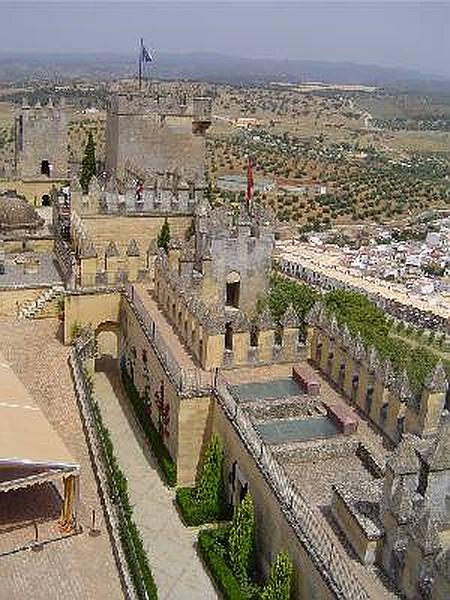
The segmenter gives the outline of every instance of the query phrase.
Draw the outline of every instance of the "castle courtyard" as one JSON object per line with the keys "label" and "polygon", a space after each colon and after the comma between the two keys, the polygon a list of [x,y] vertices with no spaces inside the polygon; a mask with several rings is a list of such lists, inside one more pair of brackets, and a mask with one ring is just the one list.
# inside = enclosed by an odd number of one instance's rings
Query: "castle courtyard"
{"label": "castle courtyard", "polygon": [[[123,597],[119,575],[116,566],[108,533],[104,522],[102,509],[80,418],[67,359],[67,350],[61,342],[60,323],[57,319],[27,320],[0,320],[0,351],[28,390],[32,393],[35,401],[80,465],[82,474],[78,521],[83,529],[82,533],[45,544],[41,550],[27,550],[11,553],[11,548],[20,547],[34,540],[34,528],[30,525],[8,535],[8,553],[0,555],[0,568],[2,575],[2,596],[22,600],[29,599],[46,600],[50,598],[93,599],[117,600]],[[89,533],[94,509],[101,535],[91,537]],[[41,540],[45,539],[46,528],[39,526]]]}

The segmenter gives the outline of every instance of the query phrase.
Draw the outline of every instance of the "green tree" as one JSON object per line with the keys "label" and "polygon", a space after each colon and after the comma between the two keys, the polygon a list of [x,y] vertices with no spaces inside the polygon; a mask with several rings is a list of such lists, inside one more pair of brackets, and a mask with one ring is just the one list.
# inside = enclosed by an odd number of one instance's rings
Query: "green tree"
{"label": "green tree", "polygon": [[199,482],[196,489],[195,500],[204,506],[207,511],[219,515],[220,513],[220,507],[223,497],[223,478],[222,474],[224,457],[222,444],[218,436],[213,434],[205,452],[204,462]]}
{"label": "green tree", "polygon": [[160,232],[158,236],[157,243],[158,247],[162,248],[168,254],[170,240],[171,238],[170,229],[168,221],[166,217],[162,226]]}
{"label": "green tree", "polygon": [[90,181],[92,177],[96,172],[96,165],[95,144],[91,130],[88,134],[88,139],[86,144],[84,156],[82,162],[82,167],[80,177],[80,182],[82,189],[87,194]]}
{"label": "green tree", "polygon": [[243,583],[248,582],[253,563],[255,543],[255,522],[253,501],[251,496],[248,492],[235,512],[229,534],[228,545],[229,558],[233,571],[238,579]]}
{"label": "green tree", "polygon": [[272,567],[269,579],[261,594],[261,600],[290,600],[291,594],[293,571],[293,565],[290,557],[287,553],[279,552]]}

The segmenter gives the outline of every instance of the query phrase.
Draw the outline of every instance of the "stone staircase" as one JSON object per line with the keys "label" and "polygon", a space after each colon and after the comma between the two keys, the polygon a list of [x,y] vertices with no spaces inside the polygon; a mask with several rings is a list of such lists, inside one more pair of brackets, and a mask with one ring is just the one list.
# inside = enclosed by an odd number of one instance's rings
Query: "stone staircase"
{"label": "stone staircase", "polygon": [[23,305],[19,308],[18,315],[19,319],[27,318],[31,319],[57,316],[58,312],[59,312],[56,300],[64,293],[64,286],[56,285],[45,290],[39,295],[37,299]]}

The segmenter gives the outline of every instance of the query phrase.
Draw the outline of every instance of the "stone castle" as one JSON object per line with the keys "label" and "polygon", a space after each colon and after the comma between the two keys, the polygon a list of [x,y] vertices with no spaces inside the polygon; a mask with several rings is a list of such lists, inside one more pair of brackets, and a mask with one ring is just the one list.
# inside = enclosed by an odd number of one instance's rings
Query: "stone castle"
{"label": "stone castle", "polygon": [[[277,323],[268,309],[260,310],[258,302],[266,296],[270,285],[274,239],[274,217],[257,206],[242,205],[238,214],[224,208],[211,208],[205,193],[205,136],[212,119],[211,100],[120,94],[111,98],[107,108],[105,173],[92,178],[86,194],[75,177],[71,177],[70,192],[59,189],[68,176],[64,109],[22,106],[16,121],[16,171],[21,179],[52,181],[54,255],[64,284],[64,340],[71,345],[75,328],[84,327],[95,340],[95,353],[80,353],[85,369],[95,369],[96,358],[106,356],[126,368],[177,468],[178,484],[191,485],[196,481],[206,443],[214,432],[224,441],[227,497],[235,505],[249,488],[256,503],[258,563],[265,573],[281,547],[293,556],[295,598],[390,598],[384,577],[374,577],[373,566],[383,570],[395,592],[412,600],[427,597],[442,600],[449,594],[450,470],[448,384],[442,365],[438,364],[419,393],[412,391],[406,376],[394,374],[391,367],[329,316],[319,302],[311,311],[305,328],[291,305]],[[317,504],[302,488],[310,462],[317,467],[315,488],[328,490],[326,502]],[[172,236],[168,248],[158,248],[157,238],[166,220]],[[278,441],[272,436],[295,425],[307,429]],[[330,469],[329,464],[337,458],[340,469]],[[264,396],[261,389],[278,388]]]}

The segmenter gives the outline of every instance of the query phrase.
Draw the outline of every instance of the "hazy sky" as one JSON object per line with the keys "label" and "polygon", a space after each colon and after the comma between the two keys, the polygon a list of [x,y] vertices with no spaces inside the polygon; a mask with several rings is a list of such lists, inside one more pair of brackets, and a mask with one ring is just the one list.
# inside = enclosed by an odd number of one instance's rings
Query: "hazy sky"
{"label": "hazy sky", "polygon": [[262,1],[233,2],[229,0],[193,2],[118,2],[75,0],[71,2],[8,1],[0,0],[0,52],[69,52],[80,51],[131,52],[135,49],[138,37],[142,35],[150,46],[161,52],[177,52],[204,51],[255,57],[289,58],[355,62],[404,67],[450,76],[450,2],[383,2],[360,0],[356,2],[284,2]]}

